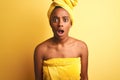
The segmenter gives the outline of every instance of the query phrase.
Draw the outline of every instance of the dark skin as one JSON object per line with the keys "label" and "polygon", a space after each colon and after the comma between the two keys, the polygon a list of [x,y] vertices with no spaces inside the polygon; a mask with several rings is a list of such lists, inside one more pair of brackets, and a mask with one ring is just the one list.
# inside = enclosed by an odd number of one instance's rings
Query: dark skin
{"label": "dark skin", "polygon": [[43,64],[43,60],[45,60],[53,58],[73,58],[80,57],[81,65],[80,63],[81,67],[81,72],[80,77],[81,75],[81,80],[88,80],[87,67],[88,69],[88,51],[87,46],[84,42],[73,38],[68,35],[69,30],[71,27],[71,22],[68,12],[62,8],[56,8],[52,13],[50,19],[50,24],[54,34],[55,35],[51,38],[38,45],[35,50],[34,57],[35,74],[35,80],[43,80],[42,71]]}

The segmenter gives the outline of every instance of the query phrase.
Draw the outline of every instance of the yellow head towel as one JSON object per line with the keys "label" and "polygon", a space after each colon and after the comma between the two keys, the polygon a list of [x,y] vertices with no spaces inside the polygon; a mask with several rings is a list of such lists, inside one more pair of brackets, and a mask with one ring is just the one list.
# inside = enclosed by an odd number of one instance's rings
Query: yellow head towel
{"label": "yellow head towel", "polygon": [[49,59],[44,61],[43,64],[43,80],[80,80],[80,67],[81,69],[80,62],[80,58],[52,58],[54,59]]}
{"label": "yellow head towel", "polygon": [[49,19],[50,19],[51,14],[55,7],[58,6],[62,7],[63,8],[67,11],[68,11],[68,12],[70,16],[71,22],[72,20],[72,26],[73,24],[73,12],[72,11],[74,6],[76,6],[78,2],[78,0],[52,0],[53,2],[50,6],[49,11],[48,9],[48,14],[47,14]]}

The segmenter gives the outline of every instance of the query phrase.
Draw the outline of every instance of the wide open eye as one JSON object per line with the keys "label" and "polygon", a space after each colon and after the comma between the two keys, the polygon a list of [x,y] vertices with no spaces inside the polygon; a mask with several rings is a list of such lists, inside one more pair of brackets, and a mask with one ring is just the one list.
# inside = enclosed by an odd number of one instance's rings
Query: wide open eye
{"label": "wide open eye", "polygon": [[63,16],[63,20],[64,22],[68,22],[69,21],[69,17],[65,16],[64,18]]}
{"label": "wide open eye", "polygon": [[52,20],[53,23],[55,23],[59,22],[59,19],[57,17],[53,17]]}

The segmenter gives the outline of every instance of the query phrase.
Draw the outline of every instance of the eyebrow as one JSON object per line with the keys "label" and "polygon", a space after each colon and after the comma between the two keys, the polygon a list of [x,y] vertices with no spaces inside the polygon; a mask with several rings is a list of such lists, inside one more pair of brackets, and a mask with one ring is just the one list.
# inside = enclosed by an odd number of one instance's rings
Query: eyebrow
{"label": "eyebrow", "polygon": [[62,17],[69,18],[69,16],[68,16],[64,16]]}
{"label": "eyebrow", "polygon": [[[54,16],[51,18],[60,18],[58,16]],[[62,16],[62,18],[65,17],[65,18],[69,18],[69,16]]]}
{"label": "eyebrow", "polygon": [[59,18],[56,16],[52,16],[52,18]]}

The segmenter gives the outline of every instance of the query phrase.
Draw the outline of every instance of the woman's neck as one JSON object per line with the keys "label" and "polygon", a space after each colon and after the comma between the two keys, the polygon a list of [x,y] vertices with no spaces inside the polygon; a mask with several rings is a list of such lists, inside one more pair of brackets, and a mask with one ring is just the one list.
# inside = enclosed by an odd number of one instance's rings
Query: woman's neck
{"label": "woman's neck", "polygon": [[70,37],[68,36],[64,38],[59,38],[53,37],[53,41],[54,43],[63,45],[69,41]]}

